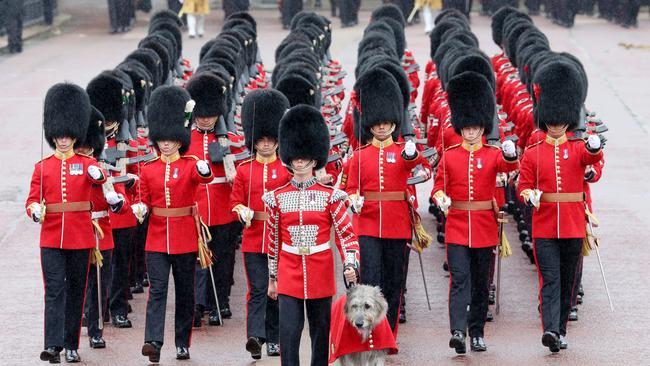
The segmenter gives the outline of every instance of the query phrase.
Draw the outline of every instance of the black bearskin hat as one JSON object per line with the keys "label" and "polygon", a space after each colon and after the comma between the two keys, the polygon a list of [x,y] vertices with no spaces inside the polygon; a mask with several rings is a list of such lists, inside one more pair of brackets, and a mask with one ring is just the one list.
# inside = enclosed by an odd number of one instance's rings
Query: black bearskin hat
{"label": "black bearskin hat", "polygon": [[190,94],[183,88],[176,86],[161,86],[154,91],[151,96],[148,107],[149,138],[155,147],[157,142],[167,140],[180,142],[181,144],[179,151],[182,155],[186,152],[190,144],[190,124],[185,112],[187,107],[189,107],[191,99]]}
{"label": "black bearskin hat", "polygon": [[54,149],[56,148],[54,141],[55,138],[68,137],[73,138],[80,142],[85,138],[88,126],[91,110],[90,100],[86,92],[80,87],[74,84],[68,83],[57,83],[48,90],[44,101],[43,124],[45,138],[49,145]]}
{"label": "black bearskin hat", "polygon": [[105,119],[101,112],[93,106],[91,106],[91,115],[89,119],[88,128],[84,141],[78,143],[78,147],[85,147],[93,149],[93,157],[99,158],[104,148],[106,140],[105,133]]}
{"label": "black bearskin hat", "polygon": [[89,82],[86,88],[91,104],[101,112],[106,121],[113,122],[122,123],[126,117],[124,105],[126,102],[125,92],[122,81],[113,75],[111,71],[104,71]]}
{"label": "black bearskin hat", "polygon": [[534,84],[533,88],[537,102],[534,108],[534,113],[535,121],[541,130],[547,131],[547,125],[559,125],[568,124],[568,130],[574,129],[577,125],[581,116],[581,108],[583,104],[583,82],[579,71],[576,66],[566,61],[553,61],[542,66],[534,74]]}
{"label": "black bearskin hat", "polygon": [[192,98],[196,103],[193,113],[194,117],[213,117],[225,115],[227,110],[226,103],[227,103],[228,85],[224,80],[213,73],[209,72],[203,72],[192,75],[187,84],[186,88]]}
{"label": "black bearskin hat", "polygon": [[486,78],[482,75],[472,71],[467,71],[455,76],[449,80],[447,88],[449,106],[451,111],[451,121],[454,129],[459,135],[463,128],[473,126],[479,126],[484,128],[484,134],[489,135],[492,129],[496,106],[494,91]]}
{"label": "black bearskin hat", "polygon": [[320,106],[320,101],[319,94],[316,86],[303,77],[295,74],[291,75],[287,74],[279,81],[275,88],[284,94],[289,101],[292,107],[301,104],[307,104],[313,106]]}
{"label": "black bearskin hat", "polygon": [[507,6],[501,8],[492,15],[491,26],[492,34],[492,38],[494,42],[497,46],[501,47],[503,40],[503,30],[506,19],[513,15],[512,18],[518,17],[519,18],[523,18],[532,19],[526,14],[521,12],[513,7]]}
{"label": "black bearskin hat", "polygon": [[372,136],[370,132],[372,127],[383,122],[391,122],[395,124],[395,131],[400,131],[401,124],[404,117],[404,108],[402,94],[398,83],[393,75],[383,68],[375,68],[367,71],[362,74],[356,82],[354,88],[357,94],[357,98],[359,103],[360,118],[360,125],[362,132],[361,141],[362,143]]}
{"label": "black bearskin hat", "polygon": [[289,100],[280,92],[273,89],[259,89],[251,92],[245,97],[242,105],[241,116],[246,145],[249,151],[253,151],[253,145],[259,138],[268,137],[278,140],[278,133],[279,123],[282,117],[289,107]]}
{"label": "black bearskin hat", "polygon": [[406,20],[400,8],[394,4],[384,4],[374,10],[371,14],[371,21],[373,21],[385,18],[389,18],[399,22],[403,29],[406,25]]}
{"label": "black bearskin hat", "polygon": [[287,167],[291,167],[291,161],[298,158],[308,159],[316,161],[315,170],[323,168],[327,163],[330,147],[330,140],[329,131],[324,119],[320,111],[312,106],[304,105],[298,105],[288,110],[281,119],[279,127],[279,152],[281,160]]}

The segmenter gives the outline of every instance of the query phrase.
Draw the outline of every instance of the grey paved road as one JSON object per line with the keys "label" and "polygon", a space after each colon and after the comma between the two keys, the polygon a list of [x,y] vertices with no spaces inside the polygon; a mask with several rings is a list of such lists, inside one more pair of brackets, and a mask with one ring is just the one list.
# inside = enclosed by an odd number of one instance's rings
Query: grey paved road
{"label": "grey paved road", "polygon": [[[506,365],[650,364],[650,353],[647,338],[650,328],[649,254],[646,231],[650,226],[649,194],[646,183],[650,177],[650,123],[650,53],[648,47],[625,49],[619,43],[647,46],[650,42],[650,22],[647,13],[642,15],[638,29],[626,30],[593,18],[579,18],[574,29],[568,30],[552,25],[541,16],[534,20],[547,33],[554,49],[572,52],[584,62],[590,78],[589,104],[610,126],[604,179],[594,187],[595,209],[601,221],[602,253],[616,312],[609,310],[594,255],[586,259],[584,282],[586,297],[580,311],[580,321],[569,326],[570,349],[551,356],[540,344],[540,327],[536,306],[537,274],[518,248],[514,228],[508,228],[515,255],[504,262],[503,312],[486,330],[489,352],[458,357],[447,346],[447,278],[441,267],[444,251],[435,245],[423,255],[433,310],[428,312],[415,255],[408,284],[408,323],[400,327],[400,354],[389,358],[389,365],[453,365],[457,364]],[[37,365],[42,343],[43,292],[37,244],[39,228],[24,216],[23,207],[33,163],[39,159],[42,100],[48,87],[57,81],[68,80],[84,85],[101,70],[113,67],[135,46],[146,30],[146,16],[140,15],[135,29],[128,34],[109,36],[104,3],[93,0],[62,0],[62,10],[74,16],[61,35],[28,41],[24,53],[16,56],[0,56],[1,163],[0,168],[0,249],[0,365]],[[192,361],[181,363],[174,360],[171,310],[168,314],[167,344],[163,350],[162,364],[211,365],[248,365],[251,361],[244,349],[244,313],[245,281],[239,257],[231,302],[236,314],[222,327],[204,327],[193,332]],[[148,363],[139,353],[143,335],[145,295],[136,295],[131,316],[134,329],[120,330],[108,326],[105,333],[108,349],[90,351],[83,333],[80,354],[87,365],[140,365]],[[264,60],[271,66],[274,48],[286,33],[279,28],[277,11],[255,11]],[[334,32],[333,53],[353,76],[357,45],[362,33],[362,26],[340,30],[337,23]],[[408,43],[421,66],[426,63],[429,47],[420,25],[407,30]],[[486,52],[493,53],[497,50],[490,40],[488,19],[474,16],[472,26]],[[185,55],[196,64],[202,40],[185,38]],[[213,12],[208,21],[207,34],[215,34],[223,22],[221,13]],[[424,207],[431,182],[418,189]],[[433,218],[422,211],[426,227],[434,231]],[[259,365],[276,365],[278,360],[263,359]],[[305,365],[308,358],[306,333],[303,342]],[[350,88],[354,80],[351,76],[346,82]],[[364,24],[369,13],[361,13]]]}

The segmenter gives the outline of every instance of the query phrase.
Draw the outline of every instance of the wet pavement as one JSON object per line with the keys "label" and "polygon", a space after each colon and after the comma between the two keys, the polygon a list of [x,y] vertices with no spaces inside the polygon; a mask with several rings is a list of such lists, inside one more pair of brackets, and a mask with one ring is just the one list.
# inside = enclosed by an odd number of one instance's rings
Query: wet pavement
{"label": "wet pavement", "polygon": [[[594,207],[600,220],[601,252],[615,309],[610,313],[595,254],[586,258],[584,274],[585,303],[580,307],[580,320],[569,325],[569,349],[553,356],[540,344],[541,333],[537,302],[537,273],[519,248],[515,227],[511,223],[507,231],[515,254],[503,262],[502,313],[485,329],[488,352],[457,357],[447,346],[449,336],[447,306],[448,278],[442,268],[444,250],[435,243],[422,255],[432,308],[428,311],[416,255],[411,256],[407,301],[408,322],[400,326],[398,355],[388,357],[388,365],[454,365],[458,364],[491,365],[641,365],[650,363],[650,349],[645,338],[650,330],[650,284],[650,252],[647,248],[646,231],[650,226],[649,193],[646,182],[650,179],[650,49],[650,19],[645,12],[640,18],[639,29],[626,30],[595,18],[579,17],[575,28],[569,30],[553,25],[543,17],[534,17],[535,22],[547,34],[554,50],[571,52],[582,60],[589,75],[589,94],[587,103],[609,126],[604,177],[593,188]],[[2,156],[0,188],[0,249],[0,365],[38,365],[38,353],[42,350],[43,294],[38,245],[38,226],[25,216],[23,207],[34,162],[40,160],[42,103],[47,87],[66,79],[84,86],[101,71],[115,66],[133,49],[145,34],[148,16],[139,13],[135,29],[129,33],[113,36],[107,35],[108,23],[104,2],[62,0],[61,11],[72,14],[61,35],[26,41],[24,54],[0,57],[0,95]],[[250,365],[252,361],[245,349],[245,281],[241,257],[238,253],[231,303],[234,315],[223,327],[204,326],[193,333],[190,361],[176,362],[173,344],[173,303],[169,306],[166,335],[161,365]],[[143,337],[145,293],[133,299],[132,329],[116,329],[107,324],[104,336],[109,346],[103,350],[89,350],[84,329],[79,352],[85,364],[92,365],[143,365],[149,363],[140,353]],[[349,75],[345,84],[351,89],[358,41],[362,38],[363,25],[342,30],[335,20],[332,54],[342,62]],[[277,10],[253,11],[258,23],[259,42],[267,68],[272,68],[274,48],[287,33],[280,28]],[[407,28],[407,42],[423,67],[428,58],[429,46],[421,24]],[[491,55],[497,51],[490,37],[489,19],[474,14],[471,25],[486,52]],[[427,196],[431,188],[430,181],[418,188],[423,220],[430,233],[435,231],[434,219],[426,211]],[[184,54],[196,65],[200,47],[207,39],[190,39],[184,34]],[[213,11],[207,21],[207,35],[216,34],[223,21],[221,11]],[[303,337],[303,364],[309,363],[308,336],[306,332]],[[280,360],[264,357],[258,365],[277,365]],[[366,23],[370,13],[360,13],[361,22]],[[638,46],[626,48],[619,44]]]}

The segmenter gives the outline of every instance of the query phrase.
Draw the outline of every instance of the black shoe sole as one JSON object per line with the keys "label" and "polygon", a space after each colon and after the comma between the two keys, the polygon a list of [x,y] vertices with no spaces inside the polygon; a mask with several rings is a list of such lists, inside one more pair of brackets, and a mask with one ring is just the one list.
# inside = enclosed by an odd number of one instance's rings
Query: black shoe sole
{"label": "black shoe sole", "polygon": [[106,344],[105,343],[101,344],[96,344],[90,343],[90,345],[89,345],[91,349],[102,349],[106,348]]}
{"label": "black shoe sole", "polygon": [[40,360],[43,361],[48,361],[51,363],[60,363],[60,356],[57,354],[54,355],[44,351],[43,350],[40,354]]}
{"label": "black shoe sole", "polygon": [[149,358],[149,362],[154,362],[156,363],[160,361],[160,351],[156,349],[156,347],[150,344],[144,344],[141,352],[143,356],[147,356]]}
{"label": "black shoe sole", "polygon": [[177,355],[176,358],[178,360],[188,360],[190,359],[190,355],[188,354],[186,355]]}
{"label": "black shoe sole", "polygon": [[487,347],[476,347],[472,345],[471,347],[471,351],[476,352],[485,352],[487,349]]}
{"label": "black shoe sole", "polygon": [[452,338],[449,342],[449,346],[450,348],[454,348],[456,353],[459,354],[465,354],[466,352],[466,347],[465,343],[461,341],[462,340],[456,338]]}
{"label": "black shoe sole", "polygon": [[542,338],[542,343],[546,348],[547,346],[552,353],[556,353],[560,351],[559,342],[558,338],[551,334],[544,334]]}
{"label": "black shoe sole", "polygon": [[249,339],[246,344],[246,350],[251,353],[251,357],[256,360],[262,359],[261,358],[261,354],[262,346],[259,342],[254,340],[255,339]]}

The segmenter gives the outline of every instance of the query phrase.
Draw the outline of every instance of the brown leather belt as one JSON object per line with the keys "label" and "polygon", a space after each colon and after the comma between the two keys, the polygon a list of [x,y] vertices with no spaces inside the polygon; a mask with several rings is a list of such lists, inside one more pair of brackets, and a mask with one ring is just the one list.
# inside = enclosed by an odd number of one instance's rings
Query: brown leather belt
{"label": "brown leather belt", "polygon": [[584,192],[577,192],[575,193],[542,193],[541,202],[559,203],[562,202],[584,202]]}
{"label": "brown leather belt", "polygon": [[450,208],[465,211],[493,210],[493,201],[460,201],[452,200]]}
{"label": "brown leather belt", "polygon": [[253,216],[253,220],[264,221],[268,220],[269,216],[268,213],[259,211],[255,211]]}
{"label": "brown leather belt", "polygon": [[164,217],[175,217],[192,216],[196,216],[198,213],[198,209],[196,205],[192,206],[183,207],[175,208],[169,208],[153,207],[152,212],[153,215]]}
{"label": "brown leather belt", "polygon": [[92,205],[90,201],[81,201],[77,202],[72,202],[58,203],[46,204],[46,213],[55,213],[72,212],[91,211]]}
{"label": "brown leather belt", "polygon": [[407,198],[406,193],[402,191],[387,191],[383,192],[371,191],[369,192],[367,191],[362,193],[365,201],[405,201]]}

